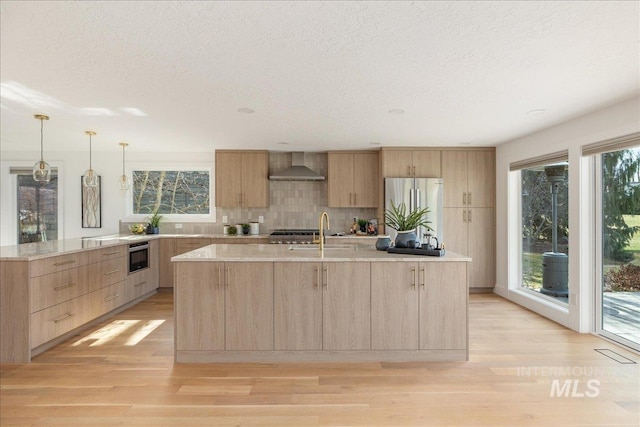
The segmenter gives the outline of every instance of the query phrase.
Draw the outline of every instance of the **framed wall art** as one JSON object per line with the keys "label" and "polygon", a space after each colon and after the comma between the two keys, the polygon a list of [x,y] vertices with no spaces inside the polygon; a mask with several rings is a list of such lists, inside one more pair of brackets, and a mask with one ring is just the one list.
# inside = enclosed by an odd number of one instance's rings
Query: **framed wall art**
{"label": "framed wall art", "polygon": [[97,186],[93,187],[86,186],[81,176],[82,206],[82,228],[101,228],[101,177],[97,175]]}

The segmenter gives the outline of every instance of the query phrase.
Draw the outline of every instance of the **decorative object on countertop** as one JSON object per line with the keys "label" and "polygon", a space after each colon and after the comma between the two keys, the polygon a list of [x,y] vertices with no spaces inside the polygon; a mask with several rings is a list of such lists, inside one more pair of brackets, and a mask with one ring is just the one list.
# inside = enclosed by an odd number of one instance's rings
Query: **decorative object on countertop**
{"label": "decorative object on countertop", "polygon": [[101,228],[101,178],[99,175],[95,175],[97,182],[97,186],[87,186],[83,176],[81,179],[82,215],[82,228]]}
{"label": "decorative object on countertop", "polygon": [[49,117],[47,115],[37,114],[33,117],[41,121],[41,135],[40,139],[41,153],[41,159],[34,164],[32,173],[34,181],[38,182],[45,183],[49,182],[51,178],[51,170],[49,164],[44,161],[43,154],[43,120],[49,120]]}
{"label": "decorative object on countertop", "polygon": [[145,233],[146,232],[146,228],[144,224],[133,224],[129,226],[129,230],[134,234],[140,235]]}
{"label": "decorative object on countertop", "polygon": [[162,217],[162,215],[159,215],[157,210],[153,212],[153,213],[149,219],[149,224],[151,228],[151,233],[146,233],[149,234],[159,234],[159,224]]}
{"label": "decorative object on countertop", "polygon": [[364,234],[367,232],[367,227],[368,221],[365,219],[358,219],[358,231]]}
{"label": "decorative object on countertop", "polygon": [[125,142],[120,142],[119,145],[122,146],[122,174],[119,179],[119,189],[123,191],[129,190],[130,188],[130,181],[129,177],[125,174],[125,148],[129,144]]}
{"label": "decorative object on countertop", "polygon": [[377,235],[378,233],[378,222],[376,218],[375,218],[368,220],[366,232],[369,235]]}
{"label": "decorative object on countertop", "polygon": [[229,226],[228,227],[228,234],[233,236],[237,234],[237,230],[238,231],[236,226],[231,225]]}
{"label": "decorative object on countertop", "polygon": [[259,224],[257,221],[253,221],[249,223],[250,227],[250,235],[259,235]]}
{"label": "decorative object on countertop", "polygon": [[83,178],[83,182],[85,186],[90,187],[98,187],[98,176],[96,172],[92,168],[92,136],[96,135],[96,131],[86,130],[85,134],[89,135],[89,142],[90,148],[89,152],[90,156],[90,160],[89,169],[84,172]]}
{"label": "decorative object on countertop", "polygon": [[229,227],[231,227],[227,224],[224,224],[223,227],[223,235],[228,235],[229,233]]}
{"label": "decorative object on countertop", "polygon": [[353,222],[351,227],[349,231],[350,231],[350,234],[356,234],[358,229],[358,222],[357,217],[353,217]]}
{"label": "decorative object on countertop", "polygon": [[244,235],[248,235],[250,230],[250,225],[248,223],[244,223],[240,225],[242,226],[242,232]]}
{"label": "decorative object on countertop", "polygon": [[385,251],[390,247],[391,241],[390,236],[388,235],[380,235],[377,240],[375,246],[377,250],[381,251]]}
{"label": "decorative object on countertop", "polygon": [[428,230],[432,230],[429,225],[430,221],[426,220],[425,215],[430,211],[428,207],[421,209],[417,209],[407,213],[406,205],[402,203],[396,206],[391,200],[391,209],[385,210],[385,225],[395,229],[398,233],[395,240],[395,246],[398,248],[415,248],[419,242],[416,235],[416,227],[424,227]]}
{"label": "decorative object on countertop", "polygon": [[413,255],[434,256],[443,257],[446,253],[444,248],[433,249],[415,248],[405,248],[391,247],[387,249],[388,254],[389,253],[408,254]]}

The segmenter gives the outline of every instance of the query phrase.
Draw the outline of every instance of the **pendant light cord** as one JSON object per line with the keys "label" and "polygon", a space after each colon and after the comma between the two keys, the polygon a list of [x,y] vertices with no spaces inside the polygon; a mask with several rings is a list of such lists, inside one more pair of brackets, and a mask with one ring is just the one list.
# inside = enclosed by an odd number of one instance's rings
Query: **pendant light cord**
{"label": "pendant light cord", "polygon": [[89,170],[92,170],[92,136],[93,135],[89,134],[90,138],[90,166]]}
{"label": "pendant light cord", "polygon": [[40,119],[41,123],[41,162],[43,162],[44,161],[43,156],[43,120],[42,118]]}
{"label": "pendant light cord", "polygon": [[123,156],[122,157],[122,175],[125,176],[125,145],[122,145]]}

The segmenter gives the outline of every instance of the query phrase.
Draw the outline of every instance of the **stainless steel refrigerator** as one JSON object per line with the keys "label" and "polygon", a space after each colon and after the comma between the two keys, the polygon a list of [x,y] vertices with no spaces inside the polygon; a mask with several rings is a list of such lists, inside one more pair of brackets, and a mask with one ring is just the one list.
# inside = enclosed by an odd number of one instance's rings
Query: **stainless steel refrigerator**
{"label": "stainless steel refrigerator", "polygon": [[[385,190],[384,194],[385,202],[385,210],[391,209],[391,202],[397,206],[404,202],[409,211],[428,207],[430,211],[427,215],[427,219],[430,223],[429,226],[434,230],[429,232],[437,238],[439,243],[443,241],[443,180],[440,178],[384,178]],[[424,242],[424,235],[428,231],[421,227],[417,231],[417,236],[420,241]],[[391,241],[395,241],[396,231],[388,227],[385,227],[386,233],[390,235]]]}

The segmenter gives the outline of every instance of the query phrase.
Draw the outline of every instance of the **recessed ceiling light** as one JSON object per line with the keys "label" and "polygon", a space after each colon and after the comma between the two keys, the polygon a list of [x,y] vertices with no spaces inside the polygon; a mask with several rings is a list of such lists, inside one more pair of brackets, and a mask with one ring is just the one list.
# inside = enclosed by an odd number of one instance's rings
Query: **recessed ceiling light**
{"label": "recessed ceiling light", "polygon": [[387,112],[390,114],[403,114],[404,112],[404,110],[402,109],[392,109]]}
{"label": "recessed ceiling light", "polygon": [[528,115],[541,115],[547,112],[546,111],[545,109],[536,109],[527,112]]}
{"label": "recessed ceiling light", "polygon": [[458,144],[462,146],[467,146],[471,145],[471,142],[462,142]]}
{"label": "recessed ceiling light", "polygon": [[242,107],[237,110],[238,112],[246,114],[251,114],[255,112],[255,110],[246,107]]}
{"label": "recessed ceiling light", "polygon": [[278,142],[277,145],[287,145],[290,143],[286,142]]}

